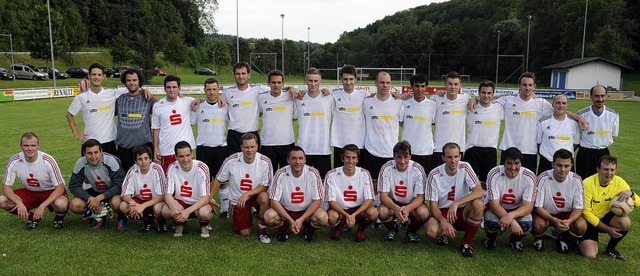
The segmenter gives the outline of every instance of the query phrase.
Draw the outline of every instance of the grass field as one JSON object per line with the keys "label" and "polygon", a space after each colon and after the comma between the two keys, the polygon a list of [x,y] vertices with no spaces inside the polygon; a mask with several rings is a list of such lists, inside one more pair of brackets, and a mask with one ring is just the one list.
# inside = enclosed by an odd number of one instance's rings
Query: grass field
{"label": "grass field", "polygon": [[[378,274],[412,275],[421,274],[442,274],[451,275],[474,274],[529,275],[570,274],[631,275],[640,265],[640,249],[639,210],[631,215],[635,227],[617,248],[629,259],[625,263],[601,255],[594,261],[580,257],[576,251],[565,256],[556,253],[552,242],[547,241],[547,250],[543,253],[536,252],[530,246],[533,241],[531,235],[525,239],[526,251],[520,254],[512,253],[504,235],[498,238],[498,249],[489,252],[480,245],[485,232],[481,229],[475,239],[475,258],[463,259],[456,248],[462,233],[447,247],[439,247],[425,237],[424,230],[420,232],[421,243],[409,244],[402,233],[393,243],[383,242],[384,231],[366,230],[367,242],[354,244],[354,231],[345,234],[339,242],[329,240],[327,228],[319,231],[317,243],[309,244],[294,236],[286,243],[273,242],[266,245],[260,243],[254,235],[246,238],[233,233],[228,220],[214,219],[211,239],[200,239],[197,222],[191,221],[187,234],[181,238],[173,238],[171,234],[159,235],[154,232],[143,235],[136,232],[142,222],[131,221],[128,230],[122,234],[116,230],[114,221],[110,221],[105,229],[91,232],[78,215],[69,214],[65,220],[66,229],[60,231],[53,229],[52,214],[48,211],[36,230],[24,231],[24,220],[0,210],[0,275],[61,274],[231,274],[235,275],[258,274],[314,274],[321,275]],[[79,142],[73,139],[64,116],[71,98],[29,101],[0,104],[2,120],[0,135],[0,166],[4,167],[11,155],[19,152],[19,138],[26,130],[39,134],[41,150],[54,156],[59,164],[65,180],[69,180],[73,165],[78,157]],[[640,192],[638,181],[640,157],[634,153],[640,125],[634,122],[640,115],[639,104],[634,102],[608,102],[609,106],[621,113],[621,133],[610,150],[619,157],[619,174],[629,182],[636,192]],[[589,101],[570,101],[571,111],[587,105]],[[609,238],[601,234],[601,240],[606,242]]]}

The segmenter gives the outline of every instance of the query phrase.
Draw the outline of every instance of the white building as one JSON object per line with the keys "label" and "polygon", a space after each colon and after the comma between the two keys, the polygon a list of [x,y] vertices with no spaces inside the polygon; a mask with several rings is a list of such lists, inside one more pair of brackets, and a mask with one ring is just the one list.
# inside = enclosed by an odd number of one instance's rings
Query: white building
{"label": "white building", "polygon": [[610,87],[614,90],[620,90],[622,86],[622,78],[621,76],[622,70],[634,70],[627,66],[620,64],[598,57],[591,57],[587,58],[577,58],[544,67],[544,69],[552,70],[550,86],[553,89],[589,89],[595,85],[600,84],[606,87]]}

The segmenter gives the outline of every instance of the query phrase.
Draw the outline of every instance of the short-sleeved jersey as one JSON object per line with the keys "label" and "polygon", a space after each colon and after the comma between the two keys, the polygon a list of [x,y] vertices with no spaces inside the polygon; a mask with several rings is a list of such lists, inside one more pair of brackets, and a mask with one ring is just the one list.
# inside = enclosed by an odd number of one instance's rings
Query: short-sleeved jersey
{"label": "short-sleeved jersey", "polygon": [[[623,179],[617,175],[604,187],[600,184],[599,174],[595,174],[583,180],[584,190],[584,201],[585,207],[583,211],[583,216],[591,225],[596,226],[599,224],[601,218],[605,216],[610,210],[610,204],[612,199],[621,191],[630,190],[629,184]],[[635,207],[640,207],[640,197],[635,193],[634,198]]]}
{"label": "short-sleeved jersey", "polygon": [[423,167],[410,159],[407,170],[401,172],[397,170],[395,160],[390,160],[381,167],[378,179],[378,193],[386,192],[392,200],[402,204],[409,204],[419,195],[424,194],[427,177]]}
{"label": "short-sleeved jersey", "polygon": [[289,165],[277,171],[273,179],[273,182],[269,189],[269,198],[279,202],[286,210],[294,212],[299,212],[307,210],[312,203],[317,200],[324,201],[324,187],[321,176],[315,168],[305,165],[301,176],[297,177],[294,176]]}
{"label": "short-sleeved jersey", "polygon": [[582,180],[579,175],[572,172],[570,172],[562,182],[556,181],[553,175],[553,170],[547,170],[538,176],[537,181],[538,185],[536,198],[534,206],[537,207],[541,207],[546,210],[549,214],[553,215],[566,212],[571,212],[574,210],[580,210],[584,209],[584,196]]}
{"label": "short-sleeved jersey", "polygon": [[235,131],[242,133],[257,131],[259,127],[259,117],[258,94],[269,92],[269,88],[265,86],[254,85],[250,85],[246,90],[242,91],[235,86],[230,87],[223,90],[223,96],[229,107],[229,121],[228,128]]}
{"label": "short-sleeved jersey", "polygon": [[167,180],[162,166],[153,162],[150,165],[149,171],[145,174],[143,174],[139,166],[135,163],[128,171],[123,182],[121,196],[128,195],[132,197],[136,197],[142,200],[147,201],[153,199],[153,197],[164,195],[167,191]]}
{"label": "short-sleeved jersey", "polygon": [[577,114],[583,117],[589,124],[589,129],[582,131],[581,135],[580,146],[585,148],[596,149],[603,149],[612,145],[613,141],[613,137],[617,137],[619,132],[619,114],[614,110],[606,106],[605,107],[603,112],[598,116],[593,111],[592,106],[588,106],[578,111]]}
{"label": "short-sleeved jersey", "polygon": [[446,96],[442,97],[436,95],[432,97],[436,102],[436,108],[437,108],[435,120],[434,147],[434,152],[442,152],[442,148],[446,143],[453,142],[457,143],[460,147],[461,152],[465,152],[466,138],[465,126],[468,109],[467,105],[469,101],[470,97],[468,94],[458,94],[456,100],[449,100]]}
{"label": "short-sleeved jersey", "polygon": [[365,169],[358,167],[356,167],[354,176],[347,176],[344,172],[343,167],[338,167],[328,172],[325,178],[326,197],[326,201],[330,202],[331,201],[335,202],[344,209],[355,208],[360,206],[367,200],[374,199],[374,191],[373,182],[370,173]]}
{"label": "short-sleeved jersey", "polygon": [[365,120],[362,108],[364,99],[369,95],[367,91],[356,89],[349,94],[342,89],[332,90],[331,94],[334,98],[334,104],[333,120],[331,128],[331,145],[337,147],[343,147],[348,144],[354,144],[361,149],[364,147],[365,137]]}
{"label": "short-sleeved jersey", "polygon": [[[95,191],[104,195],[107,200],[114,196],[120,195],[125,174],[118,158],[108,153],[103,152],[101,161],[96,165],[90,164],[86,157],[82,157],[75,163],[69,186],[70,191],[74,196],[86,201],[90,196],[84,189],[89,187]],[[87,187],[83,184],[89,184]]]}
{"label": "short-sleeved jersey", "polygon": [[242,151],[231,155],[225,160],[216,177],[219,181],[223,183],[228,181],[230,189],[230,200],[232,205],[236,205],[239,198],[243,194],[256,188],[260,185],[269,187],[272,181],[273,173],[272,165],[269,158],[257,152],[253,163],[247,164],[244,160]]}
{"label": "short-sleeved jersey", "polygon": [[116,143],[119,147],[126,148],[130,148],[152,142],[151,129],[151,117],[153,106],[156,102],[155,97],[147,100],[143,93],[132,96],[127,93],[121,95],[116,99],[115,108],[115,113],[118,118]]}
{"label": "short-sleeved jersey", "polygon": [[205,163],[197,160],[192,160],[192,168],[188,171],[184,171],[181,167],[178,160],[176,161],[169,166],[167,177],[167,193],[173,195],[173,197],[187,204],[192,205],[205,196],[210,196],[210,182],[209,169]]}
{"label": "short-sleeved jersey", "polygon": [[[445,169],[446,164],[443,164],[437,167],[430,172],[427,179],[427,188],[425,195],[429,201],[437,201],[439,209],[449,208],[453,202],[470,194],[473,188],[480,185],[480,183],[470,164],[460,160],[456,174],[452,176],[448,175]],[[459,208],[466,206],[462,204]]]}
{"label": "short-sleeved jersey", "polygon": [[294,102],[290,94],[282,92],[279,96],[275,97],[269,93],[263,93],[258,96],[259,109],[262,116],[262,127],[260,135],[261,145],[266,146],[286,145],[294,143],[295,140],[293,128],[294,108]]}
{"label": "short-sleeved jersey", "polygon": [[191,123],[193,124],[197,123],[198,127],[198,135],[195,143],[199,146],[215,147],[227,145],[226,126],[228,119],[228,105],[222,107],[217,103],[211,104],[205,101],[200,104],[195,112],[192,112],[191,117]]}
{"label": "short-sleeved jersey", "polygon": [[16,178],[17,177],[25,188],[30,191],[46,191],[55,189],[59,185],[65,185],[65,181],[63,179],[58,165],[53,157],[39,150],[37,158],[34,162],[30,163],[26,160],[23,152],[16,154],[10,158],[4,173],[3,185],[12,186]]}
{"label": "short-sleeved jersey", "polygon": [[580,130],[577,122],[567,116],[561,121],[556,119],[552,116],[547,116],[539,121],[537,128],[537,143],[540,144],[539,154],[551,162],[553,158],[553,154],[560,149],[565,149],[573,153],[575,144],[579,144],[580,138]]}
{"label": "short-sleeved jersey", "polygon": [[297,112],[294,114],[298,120],[299,128],[297,145],[304,149],[306,155],[327,155],[331,154],[330,128],[334,105],[334,98],[331,96],[324,96],[320,94],[315,97],[311,97],[307,92],[301,100],[296,100],[295,103]]}
{"label": "short-sleeved jersey", "polygon": [[117,97],[124,92],[113,89],[102,89],[99,93],[95,93],[90,90],[76,95],[68,109],[69,114],[76,116],[81,111],[83,114],[83,119],[85,127],[84,131],[89,137],[98,140],[101,144],[116,140],[116,127],[114,123],[115,102]]}
{"label": "short-sleeved jersey", "polygon": [[475,111],[469,111],[466,118],[467,128],[467,142],[466,149],[474,147],[482,147],[497,148],[501,125],[501,121],[504,117],[504,113],[503,106],[498,103],[491,103],[487,108],[479,104],[476,107]]}
{"label": "short-sleeved jersey", "polygon": [[537,154],[536,134],[538,121],[543,117],[548,116],[553,114],[553,107],[549,102],[541,98],[533,98],[526,101],[522,100],[519,95],[501,97],[495,101],[502,104],[504,108],[504,115],[505,125],[503,137],[500,145],[500,149],[505,150],[510,147],[516,147],[524,154]]}
{"label": "short-sleeved jersey", "polygon": [[505,173],[504,165],[499,165],[490,170],[487,179],[487,194],[489,200],[498,200],[501,206],[505,209],[510,210],[519,208],[522,204],[523,201],[534,202],[537,183],[537,178],[535,174],[525,167],[521,167],[517,176],[513,178],[509,178]]}
{"label": "short-sleeved jersey", "polygon": [[365,147],[369,153],[376,157],[389,158],[393,157],[393,146],[398,142],[399,130],[400,128],[399,123],[403,121],[404,106],[402,100],[391,97],[384,101],[382,101],[375,96],[374,97],[366,98],[363,103],[363,112],[365,116],[366,130]]}
{"label": "short-sleeved jersey", "polygon": [[436,114],[436,103],[434,100],[425,98],[420,102],[416,101],[413,97],[403,102],[404,106],[404,111],[402,133],[402,139],[408,141],[411,145],[413,155],[432,155],[434,150],[434,146],[432,128]]}
{"label": "short-sleeved jersey", "polygon": [[189,143],[192,149],[196,149],[196,145],[191,125],[191,104],[194,98],[188,97],[177,97],[175,101],[171,102],[164,98],[154,104],[153,112],[152,129],[159,129],[159,145],[160,153],[164,156],[174,155],[174,146],[180,141],[185,141]]}

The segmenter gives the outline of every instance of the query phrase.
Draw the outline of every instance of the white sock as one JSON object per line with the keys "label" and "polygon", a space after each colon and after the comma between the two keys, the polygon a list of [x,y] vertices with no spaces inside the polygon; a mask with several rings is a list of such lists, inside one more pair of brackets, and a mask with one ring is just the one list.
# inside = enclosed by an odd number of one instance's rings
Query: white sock
{"label": "white sock", "polygon": [[219,190],[220,204],[220,211],[223,212],[228,212],[230,203],[229,198],[229,194],[230,192],[228,186],[227,188]]}
{"label": "white sock", "polygon": [[381,202],[380,199],[380,195],[378,194],[376,194],[374,198],[374,206],[380,206]]}

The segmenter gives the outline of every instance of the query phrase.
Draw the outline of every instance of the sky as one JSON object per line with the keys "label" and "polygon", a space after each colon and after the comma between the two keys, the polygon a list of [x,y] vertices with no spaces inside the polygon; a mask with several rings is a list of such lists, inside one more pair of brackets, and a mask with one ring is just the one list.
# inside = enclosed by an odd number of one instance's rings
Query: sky
{"label": "sky", "polygon": [[[308,36],[311,42],[318,43],[336,42],[342,33],[365,27],[369,24],[399,11],[436,2],[445,2],[443,0],[314,0],[218,0],[218,10],[213,18],[219,34],[236,35],[236,1],[238,1],[239,11],[239,36],[246,38],[258,38],[281,39],[284,30],[284,39],[307,41]],[[279,15],[285,14],[284,21]]]}

